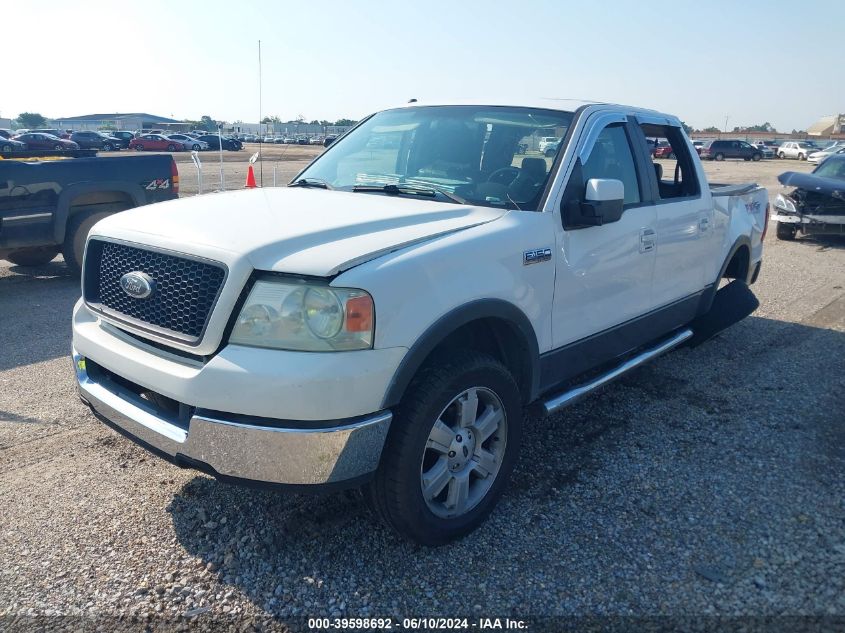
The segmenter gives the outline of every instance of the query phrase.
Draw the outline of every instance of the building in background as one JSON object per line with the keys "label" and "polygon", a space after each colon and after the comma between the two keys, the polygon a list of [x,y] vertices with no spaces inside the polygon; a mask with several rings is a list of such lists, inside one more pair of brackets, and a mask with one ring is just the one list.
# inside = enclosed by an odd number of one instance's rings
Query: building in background
{"label": "building in background", "polygon": [[845,114],[841,114],[829,115],[821,118],[807,129],[808,136],[830,137],[828,136],[839,135],[845,133]]}
{"label": "building in background", "polygon": [[0,129],[10,129],[12,126],[12,119],[2,118],[0,118]]}
{"label": "building in background", "polygon": [[108,129],[133,131],[147,129],[160,128],[164,124],[171,125],[181,123],[173,119],[145,113],[114,113],[110,114],[92,114],[73,117],[52,119],[53,127],[64,130],[93,130]]}

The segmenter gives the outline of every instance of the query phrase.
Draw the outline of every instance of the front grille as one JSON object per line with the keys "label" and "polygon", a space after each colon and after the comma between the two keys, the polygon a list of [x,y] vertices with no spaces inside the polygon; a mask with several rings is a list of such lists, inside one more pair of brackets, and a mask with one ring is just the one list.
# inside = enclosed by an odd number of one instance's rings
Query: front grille
{"label": "front grille", "polygon": [[[83,287],[86,303],[95,310],[143,329],[147,329],[190,343],[197,342],[202,336],[226,276],[226,269],[222,264],[108,241],[92,239],[87,249]],[[155,282],[154,291],[149,297],[142,299],[132,297],[123,290],[120,283],[121,277],[132,270],[148,274]]]}

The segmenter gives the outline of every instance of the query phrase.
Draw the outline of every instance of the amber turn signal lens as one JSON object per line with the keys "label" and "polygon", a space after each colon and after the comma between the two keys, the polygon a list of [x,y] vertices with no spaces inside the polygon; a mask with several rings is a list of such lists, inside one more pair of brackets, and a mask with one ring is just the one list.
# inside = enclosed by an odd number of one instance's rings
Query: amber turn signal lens
{"label": "amber turn signal lens", "polygon": [[373,303],[370,295],[363,295],[349,298],[346,303],[346,317],[345,330],[349,332],[368,332],[372,330],[373,324]]}

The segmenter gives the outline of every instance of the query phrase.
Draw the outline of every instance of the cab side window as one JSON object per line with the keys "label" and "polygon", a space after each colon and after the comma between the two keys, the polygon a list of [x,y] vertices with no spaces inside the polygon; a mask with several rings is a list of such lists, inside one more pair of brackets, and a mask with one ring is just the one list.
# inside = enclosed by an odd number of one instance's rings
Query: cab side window
{"label": "cab side window", "polygon": [[[659,200],[666,200],[687,197],[695,197],[700,195],[700,188],[688,142],[682,129],[674,126],[649,124],[644,123],[638,126],[646,137],[666,141],[668,146],[661,147],[653,151],[652,160],[655,178],[657,183]],[[710,148],[711,152],[722,149],[718,141],[714,141]]]}
{"label": "cab side window", "polygon": [[588,159],[582,168],[583,181],[584,187],[589,179],[611,179],[620,180],[624,186],[624,207],[640,203],[642,199],[640,188],[640,183],[630,143],[623,124],[611,124],[601,132],[592,150]]}

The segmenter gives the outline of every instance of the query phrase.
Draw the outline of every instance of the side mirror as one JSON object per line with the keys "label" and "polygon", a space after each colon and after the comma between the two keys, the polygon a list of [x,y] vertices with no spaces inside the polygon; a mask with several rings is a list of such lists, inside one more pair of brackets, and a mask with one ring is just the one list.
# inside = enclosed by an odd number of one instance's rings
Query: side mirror
{"label": "side mirror", "polygon": [[564,228],[569,229],[583,228],[591,226],[599,226],[609,223],[619,221],[623,212],[624,196],[624,185],[621,181],[614,179],[594,179],[587,181],[582,201],[571,200],[566,203],[563,210]]}

